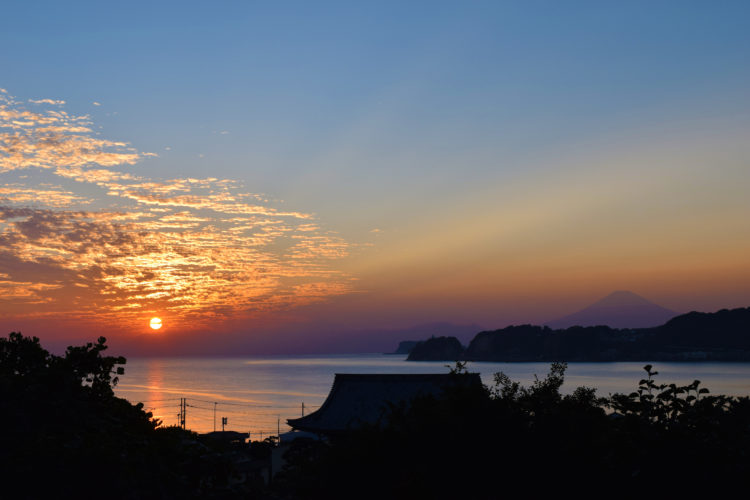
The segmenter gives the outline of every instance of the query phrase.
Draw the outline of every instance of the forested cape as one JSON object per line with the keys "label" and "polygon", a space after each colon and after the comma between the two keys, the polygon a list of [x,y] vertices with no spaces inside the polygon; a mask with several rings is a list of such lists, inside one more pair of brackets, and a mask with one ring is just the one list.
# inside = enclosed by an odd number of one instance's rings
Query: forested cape
{"label": "forested cape", "polygon": [[[456,349],[457,340],[443,337],[436,337],[417,344],[407,359],[416,361],[437,360],[458,360],[507,362],[520,361],[555,361],[562,360],[570,362],[621,361],[651,360],[656,361],[750,361],[750,308],[738,308],[730,310],[724,309],[714,313],[692,312],[675,317],[663,325],[654,328],[618,329],[602,326],[584,327],[576,326],[565,329],[554,329],[544,326],[526,325],[512,326],[492,331],[484,331],[477,334],[466,349]],[[449,350],[445,349],[448,344],[454,347]]]}

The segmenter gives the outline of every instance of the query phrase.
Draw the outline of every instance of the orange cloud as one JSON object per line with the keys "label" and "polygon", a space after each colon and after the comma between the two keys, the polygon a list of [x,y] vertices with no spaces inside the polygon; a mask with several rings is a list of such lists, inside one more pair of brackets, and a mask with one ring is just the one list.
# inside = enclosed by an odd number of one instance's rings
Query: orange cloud
{"label": "orange cloud", "polygon": [[59,187],[47,188],[33,188],[16,184],[6,184],[5,187],[0,187],[0,202],[5,203],[29,205],[27,204],[35,204],[50,207],[59,208],[69,206],[74,203],[84,204],[89,203],[88,199],[82,196],[78,196],[71,191],[63,189]]}
{"label": "orange cloud", "polygon": [[[169,324],[187,329],[213,324],[217,321],[285,309],[351,292],[354,278],[336,268],[335,261],[348,255],[350,245],[335,234],[324,230],[312,214],[278,209],[262,196],[248,192],[236,181],[213,178],[151,179],[121,170],[148,156],[125,143],[95,137],[88,116],[73,116],[58,108],[30,112],[6,93],[0,93],[0,176],[14,176],[14,181],[0,188],[0,312],[7,317],[45,317],[88,318],[137,329],[150,314],[169,318]],[[40,184],[36,178],[43,175],[57,179],[59,183]],[[63,106],[64,102],[40,99],[33,104]],[[17,175],[23,169],[35,175]]]}
{"label": "orange cloud", "polygon": [[[0,172],[38,167],[50,169],[88,165],[113,166],[136,163],[143,155],[125,143],[98,138],[93,136],[89,117],[71,115],[60,109],[43,109],[38,112],[27,111],[21,104],[6,93],[0,93]],[[41,99],[32,102],[36,104],[49,104],[60,106],[65,102]]]}
{"label": "orange cloud", "polygon": [[27,101],[34,104],[43,104],[58,105],[60,106],[65,105],[65,100],[41,99],[38,100],[30,99]]}

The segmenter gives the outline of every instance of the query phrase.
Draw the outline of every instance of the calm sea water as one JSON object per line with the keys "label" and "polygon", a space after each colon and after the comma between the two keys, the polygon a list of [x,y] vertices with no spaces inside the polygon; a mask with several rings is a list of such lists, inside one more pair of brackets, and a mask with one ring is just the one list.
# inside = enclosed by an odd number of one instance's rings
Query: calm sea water
{"label": "calm sea water", "polygon": [[[226,429],[250,433],[253,440],[289,430],[285,419],[301,416],[303,403],[306,414],[318,408],[326,398],[336,373],[448,373],[446,362],[407,362],[403,356],[374,354],[297,357],[253,358],[197,358],[129,359],[116,390],[117,395],[133,402],[140,402],[166,425],[177,425],[180,399],[187,397],[186,426],[198,432],[206,432],[221,428],[222,416],[227,418]],[[750,396],[750,363],[675,363],[653,362],[654,368],[658,371],[657,382],[685,384],[697,379],[714,394]],[[603,396],[617,392],[632,392],[644,375],[643,362],[622,362],[618,363],[571,363],[568,367],[563,391],[567,393],[582,385],[597,388],[597,393]],[[541,379],[549,370],[549,363],[475,363],[469,363],[469,370],[480,374],[485,384],[492,385],[494,373],[501,371],[525,385],[530,385],[537,374]]]}

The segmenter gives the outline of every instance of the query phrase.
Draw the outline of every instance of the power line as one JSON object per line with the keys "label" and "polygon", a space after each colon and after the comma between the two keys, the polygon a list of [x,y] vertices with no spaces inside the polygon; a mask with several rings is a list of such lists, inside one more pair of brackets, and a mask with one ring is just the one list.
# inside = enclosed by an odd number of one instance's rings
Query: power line
{"label": "power line", "polygon": [[185,398],[194,401],[206,403],[223,405],[242,406],[260,408],[297,408],[297,406],[291,406],[267,404],[251,403],[239,403],[224,401],[212,401],[204,400],[196,398]]}
{"label": "power line", "polygon": [[144,403],[152,403],[156,402],[173,401],[177,401],[181,399],[182,398],[169,398],[169,399],[149,400],[142,400],[137,402]]}
{"label": "power line", "polygon": [[[160,418],[162,423],[174,404],[178,402],[177,426],[188,429],[187,417],[188,407],[191,408],[191,420],[193,427],[202,432],[217,428],[219,412],[224,413],[221,420],[223,429],[235,429],[243,432],[247,429],[253,434],[257,434],[269,436],[278,435],[283,427],[285,431],[292,428],[286,423],[286,418],[294,418],[299,412],[299,406],[265,404],[242,403],[223,401],[212,401],[195,398],[182,397],[147,400],[144,402],[149,404],[149,410],[160,410],[164,415]],[[311,411],[321,407],[304,404],[305,410]],[[156,408],[155,403],[168,403],[161,408]],[[281,424],[282,416],[285,422]]]}

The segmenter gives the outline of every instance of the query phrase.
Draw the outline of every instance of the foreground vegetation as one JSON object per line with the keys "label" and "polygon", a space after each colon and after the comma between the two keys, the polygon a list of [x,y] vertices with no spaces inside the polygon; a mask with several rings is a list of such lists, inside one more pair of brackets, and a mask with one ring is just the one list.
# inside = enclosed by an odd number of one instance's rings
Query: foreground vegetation
{"label": "foreground vegetation", "polygon": [[[525,388],[499,372],[492,386],[474,386],[458,383],[439,398],[427,397],[389,408],[380,423],[325,440],[296,440],[286,454],[287,466],[269,486],[242,472],[239,462],[250,456],[267,457],[271,443],[255,443],[242,452],[206,442],[194,433],[175,428],[163,428],[140,406],[115,397],[112,389],[123,372],[124,358],[104,356],[105,340],[69,348],[63,356],[50,355],[37,340],[14,333],[0,341],[0,459],[5,497],[160,498],[500,498],[520,489],[531,498],[546,493],[574,492],[579,496],[617,496],[663,490],[672,496],[709,486],[715,490],[744,482],[750,470],[750,399],[712,395],[696,381],[686,386],[659,384],[651,365],[633,393],[598,397],[593,389],[581,387],[568,396],[561,393],[566,364],[553,362],[549,374]],[[466,372],[466,364],[459,363],[451,370],[458,382]]]}
{"label": "foreground vegetation", "polygon": [[114,396],[113,388],[124,371],[125,358],[102,355],[107,348],[104,337],[80,347],[69,347],[63,356],[52,355],[41,347],[38,338],[23,337],[20,333],[11,333],[7,339],[0,339],[0,466],[3,481],[0,497],[6,498],[204,498],[209,497],[234,498],[251,492],[260,486],[243,480],[235,465],[236,456],[221,447],[201,441],[196,434],[176,427],[161,427],[143,407]]}
{"label": "foreground vegetation", "polygon": [[[696,381],[686,386],[656,384],[654,368],[648,364],[635,392],[598,399],[593,388],[580,387],[571,395],[560,394],[566,363],[553,363],[548,375],[525,388],[498,372],[493,387],[473,387],[461,383],[440,398],[420,398],[409,407],[393,406],[382,425],[362,429],[327,442],[310,442],[298,445],[285,476],[287,491],[299,498],[350,498],[353,491],[359,491],[358,496],[372,498],[498,498],[520,491],[533,498],[543,494],[573,493],[583,497],[664,492],[671,496],[681,492],[691,495],[703,488],[719,490],[744,483],[750,471],[750,399],[712,395]],[[457,378],[464,374],[467,366],[459,362],[452,371]]]}

